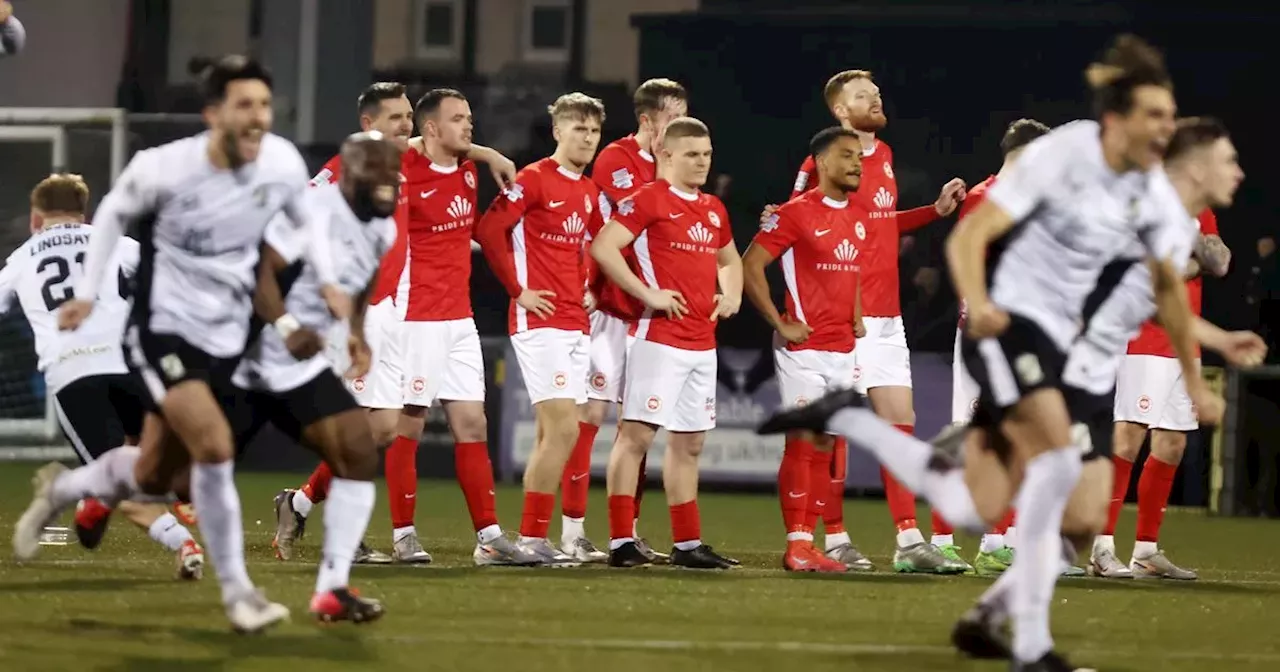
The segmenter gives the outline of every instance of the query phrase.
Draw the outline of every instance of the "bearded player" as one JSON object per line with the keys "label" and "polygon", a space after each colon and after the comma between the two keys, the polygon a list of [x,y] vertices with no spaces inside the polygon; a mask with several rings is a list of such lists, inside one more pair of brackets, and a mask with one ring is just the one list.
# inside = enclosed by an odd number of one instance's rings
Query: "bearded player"
{"label": "bearded player", "polygon": [[[860,231],[864,233],[870,215],[850,200],[860,183],[862,147],[857,133],[837,126],[818,133],[809,145],[818,168],[818,186],[782,205],[763,225],[743,257],[744,287],[748,297],[775,331],[774,358],[783,406],[798,406],[834,390],[853,387],[855,335],[859,300]],[[779,468],[779,491],[787,542],[782,566],[789,571],[843,572],[849,569],[873,570],[870,560],[849,558],[853,567],[820,553],[813,545],[813,530],[820,512],[809,493],[821,486],[824,493],[829,482],[834,436],[798,431],[787,434],[788,446],[802,445],[804,450],[786,450]],[[767,265],[780,258],[787,291],[785,316],[778,313],[764,272]]]}
{"label": "bearded player", "polygon": [[[865,239],[861,239],[863,311],[866,336],[860,340],[855,356],[855,382],[866,392],[876,413],[906,434],[913,434],[915,419],[912,398],[910,361],[901,314],[898,280],[899,234],[911,232],[952,213],[965,195],[965,183],[957,178],[945,184],[934,204],[904,211],[896,211],[898,195],[891,148],[875,135],[887,125],[880,90],[867,70],[845,70],[831,77],[824,88],[824,100],[842,127],[856,131],[862,142],[862,183],[854,197],[857,203],[870,213]],[[915,496],[882,467],[886,498],[898,532],[893,564],[897,572],[960,573],[969,569],[954,545],[951,527],[935,514],[933,522],[934,538],[927,544],[916,523]],[[842,521],[847,455],[844,439],[836,439],[829,491],[822,493],[826,554],[854,569],[860,561]],[[816,163],[811,156],[803,164],[794,184],[793,197],[813,186]],[[789,442],[787,451],[807,453],[804,443]]]}
{"label": "bearded player", "polygon": [[[601,273],[594,272],[594,262],[588,258],[589,290],[596,303],[596,310],[590,314],[590,369],[587,404],[582,407],[578,438],[562,478],[562,521],[561,550],[583,562],[598,562],[608,558],[585,537],[585,520],[592,451],[596,436],[610,406],[621,402],[627,349],[631,340],[629,329],[643,310],[643,306]],[[606,146],[594,162],[591,178],[613,206],[656,178],[657,142],[668,122],[687,113],[687,95],[683,85],[668,79],[650,79],[640,85],[632,98],[638,125],[637,131]],[[656,563],[666,562],[668,555],[654,550],[639,534],[638,529],[633,531],[638,549]],[[635,495],[637,521],[645,484],[646,462],[642,459]],[[623,253],[628,262],[634,265],[633,251],[628,246]],[[588,222],[588,240],[600,232]]]}

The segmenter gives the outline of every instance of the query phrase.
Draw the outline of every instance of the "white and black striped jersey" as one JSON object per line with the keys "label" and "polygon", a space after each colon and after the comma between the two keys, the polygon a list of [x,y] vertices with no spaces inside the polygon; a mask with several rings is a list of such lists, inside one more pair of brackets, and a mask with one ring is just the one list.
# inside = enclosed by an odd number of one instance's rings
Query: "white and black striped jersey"
{"label": "white and black striped jersey", "polygon": [[138,264],[139,246],[132,238],[120,238],[107,263],[108,273],[92,312],[76,332],[58,331],[56,313],[59,306],[73,297],[72,290],[83,274],[83,266],[91,238],[97,237],[95,229],[83,223],[68,223],[51,226],[35,234],[9,256],[0,272],[0,312],[8,312],[15,299],[32,328],[39,369],[44,374],[47,388],[51,394],[73,381],[89,376],[127,373],[121,346],[122,337],[130,308],[131,278]]}
{"label": "white and black striped jersey", "polygon": [[1016,223],[1013,229],[993,246],[989,254],[989,290],[992,301],[1002,309],[1035,322],[1065,353],[1080,331],[1084,302],[1096,285],[1104,266],[1123,255],[1132,254],[1135,241],[1140,247],[1141,258],[1172,259],[1185,235],[1186,212],[1161,169],[1115,173],[1104,161],[1097,122],[1078,121],[1062,126],[1031,143],[1003,178],[990,187],[986,198],[1006,212]]}
{"label": "white and black striped jersey", "polygon": [[[326,224],[331,246],[343,252],[335,261],[338,288],[354,297],[366,289],[375,277],[383,256],[395,240],[397,228],[392,218],[374,218],[367,222],[361,221],[353,212],[336,184],[324,184],[309,189],[306,197],[309,210]],[[312,264],[301,261],[314,240],[281,217],[271,223],[266,231],[266,241],[292,265],[283,275],[281,282],[286,311],[297,319],[301,326],[324,334],[335,332],[342,335],[341,347],[345,349],[345,330],[339,329],[321,294],[321,282]],[[262,327],[258,337],[247,349],[233,380],[237,386],[245,389],[280,393],[295,389],[334,365],[331,357],[323,353],[304,361],[298,361],[288,352],[283,339],[273,326]]]}
{"label": "white and black striped jersey", "polygon": [[[115,240],[130,224],[139,223],[140,258],[133,318],[139,327],[154,333],[175,335],[209,355],[224,358],[240,356],[246,342],[261,241],[268,222],[282,210],[300,228],[310,220],[300,200],[309,180],[305,163],[295,147],[281,136],[265,134],[257,160],[232,171],[218,168],[208,159],[210,133],[203,133],[137,153],[99,207],[93,222],[101,231],[89,249],[84,278],[76,285],[76,297],[96,297]],[[330,261],[325,277],[332,277]]]}

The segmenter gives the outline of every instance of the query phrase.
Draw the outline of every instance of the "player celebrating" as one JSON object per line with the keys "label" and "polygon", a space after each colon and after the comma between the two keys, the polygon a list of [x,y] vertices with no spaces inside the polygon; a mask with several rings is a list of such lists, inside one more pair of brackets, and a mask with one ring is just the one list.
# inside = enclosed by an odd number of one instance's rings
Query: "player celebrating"
{"label": "player celebrating", "polygon": [[[345,383],[361,407],[367,409],[377,445],[382,449],[392,443],[403,404],[402,357],[399,340],[407,300],[408,278],[404,271],[408,254],[407,209],[407,192],[400,195],[401,207],[396,212],[397,234],[393,248],[383,257],[365,321],[366,338],[372,352],[369,372]],[[413,109],[405,93],[405,85],[395,82],[378,82],[365,89],[357,100],[360,128],[365,131],[378,131],[402,149],[409,149],[413,125]],[[301,488],[281,491],[275,498],[277,529],[273,544],[278,558],[286,560],[291,557],[294,542],[304,534],[306,519],[313,505],[326,499],[332,475],[328,463],[322,461]],[[506,184],[514,177],[515,165],[495,150],[473,144],[467,155],[474,160],[489,163],[499,184]],[[406,501],[405,493],[412,494],[416,479],[409,483],[388,470],[386,481],[392,501]],[[312,180],[312,186],[338,181],[341,170],[341,155],[335,155]],[[356,563],[380,564],[392,561],[392,557],[372,549],[362,542],[356,556]],[[394,559],[409,563],[429,561],[430,555],[403,543],[395,553]],[[401,163],[416,161],[405,152]]]}
{"label": "player celebrating", "polygon": [[[914,431],[910,363],[901,314],[898,276],[899,234],[913,231],[951,213],[965,196],[965,183],[957,178],[945,184],[935,204],[904,211],[896,211],[898,194],[891,147],[875,135],[887,125],[879,89],[868,70],[846,70],[832,76],[824,88],[824,100],[842,127],[856,131],[863,144],[862,181],[854,200],[871,215],[866,228],[867,239],[861,241],[863,309],[866,336],[860,339],[855,355],[857,386],[867,392],[874,410],[909,436]],[[934,538],[927,544],[917,525],[914,495],[898,483],[887,470],[881,470],[887,501],[898,531],[893,566],[899,572],[956,573],[969,569],[953,544],[949,525],[937,516],[933,519]],[[834,451],[830,493],[822,493],[827,555],[854,568],[858,563],[843,523],[843,500],[847,458],[844,443],[839,439]],[[802,166],[794,184],[793,197],[811,187],[816,164],[810,156]]]}
{"label": "player celebrating", "polygon": [[[269,133],[272,120],[271,77],[261,65],[243,56],[228,56],[214,63],[203,76],[204,114],[211,131],[138,153],[100,207],[76,298],[60,307],[59,328],[77,329],[90,314],[117,241],[129,223],[146,222],[130,335],[134,361],[154,403],[144,427],[140,452],[124,451],[136,462],[127,467],[144,493],[162,495],[174,489],[175,477],[190,465],[190,499],[200,513],[199,526],[217,571],[227,617],[238,632],[255,632],[289,617],[287,607],[267,601],[250,581],[244,559],[241,507],[233,478],[234,439],[225,412],[236,396],[230,377],[247,341],[260,246],[267,223],[282,210],[299,225],[309,219],[300,201],[307,182],[305,163],[290,142]],[[57,510],[55,503],[77,479],[66,477],[59,465],[50,465],[37,474],[35,498],[15,530],[15,552],[21,559],[35,554],[38,531]],[[327,305],[342,316],[350,312],[350,298],[338,291],[327,236],[314,236],[309,252],[321,277]],[[113,461],[98,471],[109,473],[120,466]]]}
{"label": "player celebrating", "polygon": [[[674,546],[670,559],[672,565],[704,569],[727,569],[739,564],[702,543],[697,499],[698,459],[707,431],[714,427],[716,407],[715,321],[736,314],[740,305],[742,285],[741,260],[734,244],[727,214],[720,199],[700,191],[710,169],[712,148],[709,131],[703,122],[687,117],[670,121],[661,139],[659,179],[620,202],[612,220],[593,243],[590,251],[602,270],[627,293],[643,301],[646,307],[637,324],[624,385],[623,420],[611,454],[608,475],[611,566],[634,567],[651,563],[634,542],[634,490],[640,462],[661,427],[668,430],[663,477],[671,517]],[[631,271],[620,250],[633,244],[643,280]]]}
{"label": "player celebrating", "polygon": [[[82,274],[83,262],[95,230],[84,223],[90,190],[79,175],[55,174],[43,179],[31,193],[31,229],[34,236],[11,254],[0,271],[0,312],[8,312],[15,297],[34,334],[38,363],[63,432],[85,465],[112,449],[137,438],[141,432],[146,394],[128,373],[120,344],[129,310],[131,279],[137,267],[140,246],[132,238],[121,239],[110,262],[106,282],[93,313],[78,331],[69,333],[57,331],[54,312],[72,296],[72,289]],[[119,504],[122,514],[177,556],[177,577],[196,580],[202,576],[204,553],[190,533],[163,505],[126,502]],[[103,537],[90,525],[81,525],[84,516],[106,518],[111,510],[94,499],[84,500],[78,510],[76,532],[83,547],[95,549]]]}
{"label": "player celebrating", "polygon": [[[578,438],[562,479],[562,524],[561,551],[585,562],[604,560],[608,556],[597,550],[584,533],[592,447],[600,427],[610,406],[621,402],[630,324],[639,318],[644,307],[600,273],[591,272],[589,278],[597,309],[590,314],[590,372],[587,401],[580,420]],[[683,86],[669,79],[649,79],[636,89],[633,99],[638,126],[636,132],[607,145],[595,160],[591,178],[613,206],[656,178],[655,147],[667,123],[687,113],[687,94]],[[655,562],[667,562],[667,555],[656,551],[634,530],[637,548]],[[641,463],[635,497],[637,521],[645,485],[647,455]],[[632,263],[632,248],[626,248],[622,254]],[[598,235],[599,229],[591,229],[589,221],[589,237]]]}
{"label": "player celebrating", "polygon": [[[557,149],[553,155],[524,168],[504,194],[498,197],[477,226],[476,235],[493,270],[512,298],[509,321],[511,340],[535,413],[538,437],[524,473],[525,501],[520,533],[522,544],[549,565],[577,564],[583,553],[571,555],[556,548],[546,538],[555,503],[555,493],[579,434],[578,405],[586,403],[589,356],[588,322],[584,282],[583,244],[589,221],[607,218],[609,205],[593,182],[583,179],[583,172],[595,156],[606,111],[601,101],[581,93],[563,94],[549,107]],[[595,549],[581,548],[588,561],[604,561],[589,554]]]}
{"label": "player celebrating", "polygon": [[[830,391],[853,387],[855,331],[858,316],[859,232],[864,234],[868,215],[848,197],[859,188],[862,148],[856,132],[837,127],[818,132],[809,145],[818,167],[818,186],[780,207],[762,227],[743,257],[744,283],[747,296],[777,333],[774,353],[775,365],[784,407],[801,405]],[[812,531],[820,511],[806,504],[822,500],[807,493],[828,484],[833,437],[793,431],[787,435],[787,448],[779,469],[779,492],[788,543],[782,566],[789,571],[844,572],[850,567],[815,550]],[[765,267],[780,256],[787,289],[785,318],[777,312],[765,274]],[[851,568],[870,571],[874,566],[859,553]]]}
{"label": "player celebrating", "polygon": [[[1178,465],[1186,448],[1187,434],[1199,426],[1166,330],[1148,321],[1129,346],[1117,377],[1114,408],[1114,483],[1106,528],[1094,543],[1090,563],[1095,575],[1107,578],[1164,578],[1195,581],[1197,574],[1173,564],[1156,543]],[[1188,269],[1187,289],[1191,308],[1199,316],[1202,303],[1202,274],[1224,277],[1228,270],[1231,253],[1219,236],[1215,213],[1207,209],[1198,214],[1200,237],[1196,258]],[[1152,446],[1138,483],[1137,537],[1128,567],[1119,561],[1115,553],[1114,530],[1129,488],[1131,472],[1149,428]],[[1206,179],[1205,175],[1171,169],[1168,174],[1173,182]],[[1227,143],[1214,145],[1209,151],[1225,152]]]}

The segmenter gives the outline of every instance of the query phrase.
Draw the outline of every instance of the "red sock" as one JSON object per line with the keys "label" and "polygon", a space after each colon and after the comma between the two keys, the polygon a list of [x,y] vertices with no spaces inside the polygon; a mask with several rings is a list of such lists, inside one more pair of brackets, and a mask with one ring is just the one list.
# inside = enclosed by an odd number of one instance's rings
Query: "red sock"
{"label": "red sock", "polygon": [[[882,467],[881,472],[888,506],[896,526],[899,531],[911,529],[918,527],[916,516],[915,495],[904,486],[897,482],[890,472]],[[913,425],[893,425],[900,431],[909,435],[913,434],[914,429]]]}
{"label": "red sock", "polygon": [[634,522],[639,520],[641,509],[641,505],[644,493],[646,483],[647,465],[647,453],[641,460],[639,467],[639,475],[633,500],[634,501],[633,532],[634,530]]}
{"label": "red sock", "polygon": [[520,531],[520,536],[540,539],[547,537],[550,522],[555,506],[555,495],[550,493],[525,492],[523,513]]}
{"label": "red sock", "polygon": [[635,504],[634,497],[630,495],[610,495],[608,499],[610,538],[617,539],[632,538],[634,531],[634,520]]}
{"label": "red sock", "polygon": [[669,509],[672,527],[673,543],[677,543],[700,540],[701,536],[699,511],[697,501],[693,500],[681,504],[670,506]]}
{"label": "red sock", "polygon": [[1118,456],[1112,456],[1114,472],[1112,498],[1110,504],[1108,520],[1103,532],[1104,535],[1113,536],[1114,534],[1120,511],[1125,501],[1130,482],[1131,472],[1135,463]]}
{"label": "red sock", "polygon": [[1136,533],[1136,540],[1143,542],[1157,542],[1168,501],[1175,479],[1178,465],[1163,462],[1150,455],[1145,462],[1138,484],[1138,507]]}
{"label": "red sock", "polygon": [[932,535],[952,535],[955,529],[943,518],[942,518],[936,510],[931,512],[932,522]]}
{"label": "red sock", "polygon": [[414,522],[417,489],[416,456],[419,440],[398,435],[388,448],[385,457],[385,473],[388,491],[388,497],[393,527],[397,529],[412,526]]}
{"label": "red sock", "polygon": [[1002,535],[1006,533],[1009,527],[1013,525],[1017,511],[1011,507],[1006,513],[1004,517],[992,528],[992,533]]}
{"label": "red sock", "polygon": [[787,437],[783,454],[778,473],[778,489],[785,531],[789,534],[805,532],[805,518],[807,514],[810,485],[811,462],[814,451],[813,443],[802,439]]}
{"label": "red sock", "polygon": [[833,449],[829,477],[829,487],[822,513],[824,530],[827,535],[842,533],[845,529],[843,522],[843,502],[847,472],[847,444],[844,438],[837,436]]}
{"label": "red sock", "polygon": [[807,531],[812,532],[825,511],[826,503],[830,496],[830,488],[822,485],[831,482],[831,473],[833,453],[815,450],[811,455],[808,504],[804,519],[804,526]]}
{"label": "red sock", "polygon": [[[455,470],[457,479],[464,495],[475,531],[479,531],[487,527],[498,524],[496,513],[495,480],[486,442],[463,442],[455,444]],[[554,509],[554,495],[549,495],[553,502],[550,508]],[[549,518],[549,514],[543,518]]]}
{"label": "red sock", "polygon": [[306,495],[308,499],[314,503],[320,503],[326,499],[330,483],[332,479],[332,472],[327,462],[322,461],[313,472],[306,483],[299,489]]}
{"label": "red sock", "polygon": [[563,516],[570,518],[585,518],[590,481],[589,477],[592,449],[599,427],[589,423],[579,422],[579,435],[563,473],[561,487],[561,505]]}

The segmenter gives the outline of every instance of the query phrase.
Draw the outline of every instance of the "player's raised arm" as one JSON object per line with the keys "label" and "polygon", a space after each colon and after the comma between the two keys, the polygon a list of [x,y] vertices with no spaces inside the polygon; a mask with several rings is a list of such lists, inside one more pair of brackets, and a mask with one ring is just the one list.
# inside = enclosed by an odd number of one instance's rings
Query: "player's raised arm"
{"label": "player's raised arm", "polygon": [[501,188],[506,189],[510,187],[515,183],[517,172],[516,164],[500,152],[492,148],[476,144],[472,144],[465,157],[474,162],[488,165],[495,181]]}

